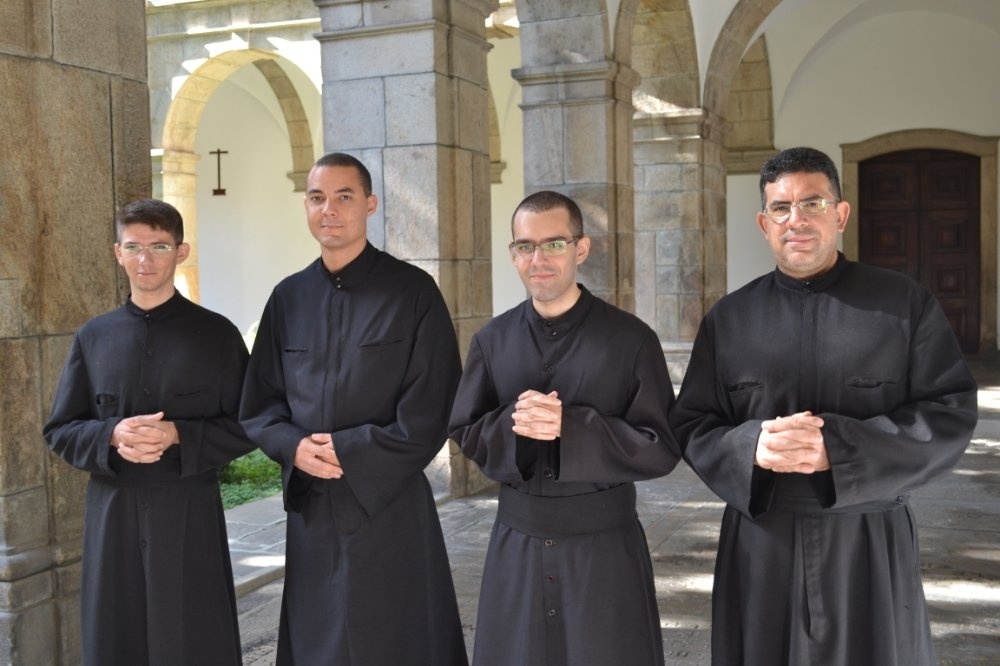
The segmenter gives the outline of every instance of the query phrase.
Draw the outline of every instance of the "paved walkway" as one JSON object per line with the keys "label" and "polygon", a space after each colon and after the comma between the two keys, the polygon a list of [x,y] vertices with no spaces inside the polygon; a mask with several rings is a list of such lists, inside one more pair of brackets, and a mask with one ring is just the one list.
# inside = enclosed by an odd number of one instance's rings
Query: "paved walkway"
{"label": "paved walkway", "polygon": [[[941,666],[983,666],[1000,664],[1000,376],[991,373],[1000,363],[992,363],[980,380],[981,418],[976,438],[953,473],[914,494],[913,503],[920,527],[925,590]],[[700,666],[709,664],[710,604],[712,576],[722,505],[684,464],[668,477],[639,484],[639,512],[651,548],[667,666]],[[237,590],[246,666],[272,666],[274,659],[283,570],[284,516],[277,496],[230,510],[227,516]],[[441,502],[439,511],[451,562],[462,619],[470,652],[474,635],[479,582],[487,541],[496,510],[496,492]]]}

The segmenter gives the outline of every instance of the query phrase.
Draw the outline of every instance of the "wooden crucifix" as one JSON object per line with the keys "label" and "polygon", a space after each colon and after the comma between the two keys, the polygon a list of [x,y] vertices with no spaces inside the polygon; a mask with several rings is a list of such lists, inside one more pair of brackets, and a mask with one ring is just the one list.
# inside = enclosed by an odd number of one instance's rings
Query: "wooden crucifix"
{"label": "wooden crucifix", "polygon": [[221,195],[226,195],[226,190],[221,185],[221,156],[228,153],[228,151],[222,150],[217,148],[217,149],[208,153],[217,156],[217,188],[213,189],[212,194],[216,196]]}

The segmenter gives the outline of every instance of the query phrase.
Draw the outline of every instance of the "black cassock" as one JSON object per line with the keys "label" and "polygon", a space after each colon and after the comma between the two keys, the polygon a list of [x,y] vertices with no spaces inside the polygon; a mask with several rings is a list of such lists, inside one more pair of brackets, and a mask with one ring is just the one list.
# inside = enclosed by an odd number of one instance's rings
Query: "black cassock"
{"label": "black cassock", "polygon": [[[848,261],[840,256],[834,270],[806,283],[775,270],[719,301],[703,321],[671,420],[688,460],[707,485],[727,503],[722,523],[713,596],[713,664],[916,666],[935,663],[921,582],[916,525],[907,498],[912,489],[951,469],[966,448],[977,419],[976,386],[939,305],[927,291],[902,274]],[[823,434],[832,470],[811,475],[777,474],[753,466],[761,421],[808,410],[824,418]]]}
{"label": "black cassock", "polygon": [[[427,273],[368,245],[359,257],[338,273],[329,273],[320,260],[279,283],[264,309],[247,375],[240,417],[250,437],[283,468],[287,525],[286,572],[277,664],[297,666],[431,664],[438,666],[465,665],[467,659],[450,569],[433,496],[423,470],[445,442],[447,417],[461,371],[453,324],[436,284]],[[341,480],[321,480],[292,467],[298,441],[312,433],[330,433],[345,474]]]}
{"label": "black cassock", "polygon": [[[124,664],[173,666],[183,664],[210,666],[241,663],[241,649],[225,521],[217,480],[217,468],[253,448],[236,419],[247,353],[243,338],[228,320],[177,295],[147,313],[129,301],[120,308],[87,322],[75,336],[43,434],[53,451],[75,467],[90,473],[86,500],[81,592],[83,663],[89,666]],[[177,427],[180,445],[171,446],[157,463],[134,464],[124,460],[110,446],[114,426],[125,417],[160,412]]]}
{"label": "black cassock", "polygon": [[[648,547],[636,514],[634,481],[662,476],[673,469],[681,455],[666,418],[674,396],[657,334],[639,320],[584,291],[579,300],[566,314],[548,321],[539,316],[528,300],[492,321],[474,336],[450,422],[451,434],[488,477],[502,482],[498,513],[489,544],[480,595],[474,661],[477,666],[578,666],[663,664],[662,638]],[[557,393],[563,405],[561,438],[550,443],[514,435],[512,416],[517,396],[527,389]]]}

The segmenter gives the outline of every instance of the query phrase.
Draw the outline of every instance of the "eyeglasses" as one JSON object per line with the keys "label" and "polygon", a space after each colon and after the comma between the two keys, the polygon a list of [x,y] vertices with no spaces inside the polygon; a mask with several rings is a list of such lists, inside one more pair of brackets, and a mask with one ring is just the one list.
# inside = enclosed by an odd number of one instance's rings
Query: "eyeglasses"
{"label": "eyeglasses", "polygon": [[144,250],[155,256],[163,256],[168,254],[177,249],[173,245],[166,243],[156,243],[149,245],[142,245],[138,243],[125,243],[120,246],[122,254],[128,257],[138,257]]}
{"label": "eyeglasses", "polygon": [[780,202],[767,206],[764,211],[771,221],[779,225],[787,222],[791,215],[793,208],[797,208],[803,216],[817,216],[825,213],[830,205],[836,205],[840,200],[809,199],[795,203]]}
{"label": "eyeglasses", "polygon": [[579,240],[582,236],[575,236],[570,239],[557,239],[535,244],[537,243],[526,241],[513,241],[508,246],[512,257],[516,258],[529,259],[534,255],[536,248],[540,248],[543,254],[548,257],[564,255],[568,248],[569,244],[574,243]]}

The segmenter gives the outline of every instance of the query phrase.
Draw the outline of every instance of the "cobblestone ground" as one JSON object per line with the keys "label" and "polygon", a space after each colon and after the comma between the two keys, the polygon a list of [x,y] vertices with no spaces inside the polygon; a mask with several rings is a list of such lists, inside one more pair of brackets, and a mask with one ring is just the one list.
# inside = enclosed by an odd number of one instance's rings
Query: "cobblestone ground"
{"label": "cobblestone ground", "polygon": [[[954,472],[914,494],[913,504],[920,528],[925,590],[941,666],[983,666],[1000,664],[1000,440],[979,437],[973,443]],[[649,541],[655,571],[667,666],[701,666],[709,664],[711,584],[722,505],[684,465],[666,478],[639,484],[639,513]],[[447,501],[439,509],[453,570],[467,644],[470,650],[474,639],[478,589],[487,542],[496,509],[495,493]],[[239,600],[247,666],[273,665],[281,583],[280,579]]]}

